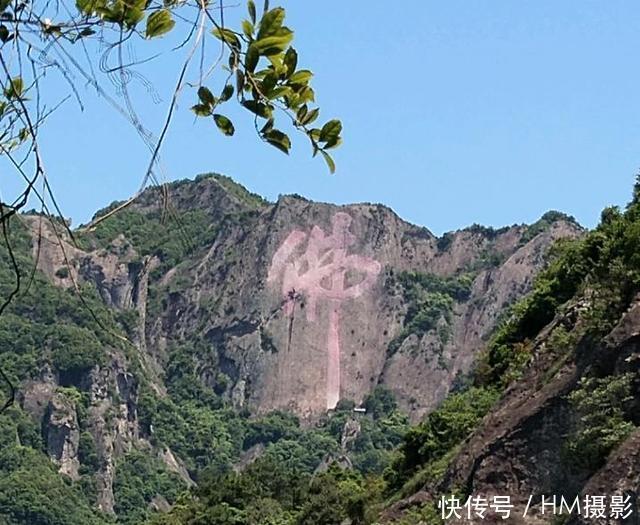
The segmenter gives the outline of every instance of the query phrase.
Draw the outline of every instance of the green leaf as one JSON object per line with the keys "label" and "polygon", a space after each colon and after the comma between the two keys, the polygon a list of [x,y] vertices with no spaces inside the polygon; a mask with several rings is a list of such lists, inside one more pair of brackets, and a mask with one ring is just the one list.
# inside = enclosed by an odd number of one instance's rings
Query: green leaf
{"label": "green leaf", "polygon": [[144,17],[144,11],[141,9],[134,8],[127,10],[126,15],[124,19],[126,26],[130,29],[135,27]]}
{"label": "green leaf", "polygon": [[284,55],[281,53],[273,55],[270,55],[266,57],[271,64],[274,71],[279,78],[283,73],[287,71],[283,63]]}
{"label": "green leaf", "polygon": [[272,130],[275,122],[273,118],[270,118],[263,127],[260,131],[263,135],[266,133],[267,133]]}
{"label": "green leaf", "polygon": [[269,119],[272,115],[272,109],[264,103],[252,100],[242,100],[242,105],[247,109],[258,116],[262,118]]}
{"label": "green leaf", "polygon": [[316,108],[307,113],[304,117],[301,122],[304,125],[308,125],[312,123],[318,118],[319,114],[319,110],[320,109]]}
{"label": "green leaf", "polygon": [[321,130],[319,140],[323,142],[330,142],[338,138],[342,130],[342,123],[338,120],[331,120],[324,125]]}
{"label": "green leaf", "polygon": [[212,35],[231,46],[239,49],[241,47],[240,42],[236,34],[232,31],[225,28],[217,27],[212,30]]}
{"label": "green leaf", "polygon": [[[316,128],[309,130],[309,135],[312,139],[312,140],[316,141],[316,142],[320,140],[320,138],[321,130]],[[314,151],[314,156],[315,156],[317,152]]]}
{"label": "green leaf", "polygon": [[301,102],[306,103],[315,101],[315,94],[313,90],[310,86],[306,86],[297,92],[299,98]]}
{"label": "green leaf", "polygon": [[190,109],[198,116],[203,117],[207,117],[211,115],[211,107],[205,104],[196,104]]}
{"label": "green leaf", "polygon": [[[272,10],[265,12],[261,20],[258,35],[258,40],[274,35],[282,28],[285,16],[285,9],[279,7]],[[267,8],[269,4],[265,4],[265,8]]]}
{"label": "green leaf", "polygon": [[322,150],[320,150],[321,153],[329,168],[331,174],[335,174],[336,168],[335,162],[334,161],[332,157],[326,151]]}
{"label": "green leaf", "polygon": [[284,64],[287,70],[287,78],[290,78],[296,70],[298,59],[298,55],[296,51],[292,46],[287,51],[284,58]]}
{"label": "green leaf", "polygon": [[273,89],[266,95],[269,100],[281,99],[287,96],[291,93],[291,89],[286,86],[278,86]]}
{"label": "green leaf", "polygon": [[304,104],[300,99],[300,98],[296,93],[292,91],[287,97],[286,103],[288,108],[295,110]]}
{"label": "green leaf", "polygon": [[264,139],[270,144],[286,154],[290,154],[289,153],[291,146],[291,142],[288,136],[284,133],[276,129],[271,129],[263,134]]}
{"label": "green leaf", "polygon": [[89,27],[86,27],[88,28],[84,28],[79,34],[79,37],[87,37],[97,33],[97,32]]}
{"label": "green leaf", "polygon": [[233,86],[230,84],[226,84],[220,96],[219,101],[223,102],[227,101],[233,96],[234,90]]}
{"label": "green leaf", "polygon": [[288,81],[289,84],[297,84],[306,85],[310,81],[313,76],[312,72],[308,70],[299,70],[290,77]]}
{"label": "green leaf", "polygon": [[146,38],[154,38],[165,34],[170,31],[175,26],[175,22],[172,17],[170,11],[163,9],[154,12],[147,18],[146,33]]}
{"label": "green leaf", "polygon": [[247,20],[243,20],[242,23],[243,32],[247,38],[252,39],[255,28],[251,22]]}
{"label": "green leaf", "polygon": [[248,3],[248,10],[251,21],[254,25],[256,22],[256,8],[255,4],[253,0],[249,0]]}
{"label": "green leaf", "polygon": [[269,95],[276,85],[278,80],[274,72],[270,71],[263,78],[261,86],[260,85],[262,94],[269,98]]}
{"label": "green leaf", "polygon": [[115,9],[110,9],[107,7],[100,7],[96,9],[96,13],[100,15],[105,21],[115,23],[120,23],[123,15],[122,12]]}
{"label": "green leaf", "polygon": [[212,106],[216,104],[216,100],[215,97],[209,89],[205,86],[201,86],[198,90],[197,94],[202,103],[209,106]]}
{"label": "green leaf", "polygon": [[144,11],[146,4],[146,0],[127,0],[123,2],[124,8],[124,22],[128,28],[132,28],[136,26],[144,17]]}
{"label": "green leaf", "polygon": [[22,96],[24,87],[22,78],[18,76],[10,80],[10,85],[5,88],[4,93],[7,99],[18,99]]}
{"label": "green leaf", "polygon": [[281,34],[260,38],[253,44],[261,55],[267,56],[274,55],[281,53],[285,50],[293,38],[293,32],[289,30],[283,30]]}
{"label": "green leaf", "polygon": [[249,46],[246,53],[245,60],[245,68],[249,73],[254,72],[260,58],[260,54],[257,48],[254,43]]}
{"label": "green leaf", "polygon": [[342,140],[339,136],[335,138],[326,142],[323,149],[327,150],[330,149],[340,146],[342,144]]}
{"label": "green leaf", "polygon": [[89,15],[93,14],[98,8],[100,6],[104,7],[104,3],[97,0],[76,0],[76,6],[80,12],[84,14]]}
{"label": "green leaf", "polygon": [[11,0],[0,0],[0,13],[3,13],[10,4],[11,2]]}
{"label": "green leaf", "polygon": [[213,117],[218,128],[224,135],[229,136],[233,136],[235,132],[234,126],[230,120],[226,117],[222,115],[218,114],[214,114]]}

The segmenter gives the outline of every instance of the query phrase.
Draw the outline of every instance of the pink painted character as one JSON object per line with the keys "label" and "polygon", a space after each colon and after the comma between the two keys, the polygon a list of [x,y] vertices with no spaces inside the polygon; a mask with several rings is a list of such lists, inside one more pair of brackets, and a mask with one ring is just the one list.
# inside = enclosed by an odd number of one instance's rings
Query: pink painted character
{"label": "pink painted character", "polygon": [[[267,282],[273,283],[282,275],[282,293],[285,300],[284,311],[292,316],[298,296],[305,296],[307,303],[307,321],[315,322],[317,301],[324,298],[329,304],[327,395],[327,409],[335,408],[340,396],[340,354],[339,331],[339,311],[342,301],[359,297],[372,286],[381,270],[381,265],[375,260],[357,255],[347,255],[348,248],[355,242],[355,237],[349,230],[352,219],[347,213],[339,212],[332,217],[333,230],[331,235],[326,235],[320,227],[314,226],[309,235],[299,230],[293,230],[273,256]],[[357,284],[346,285],[346,274],[350,271],[362,278]],[[303,253],[301,249],[306,239],[306,249]]]}

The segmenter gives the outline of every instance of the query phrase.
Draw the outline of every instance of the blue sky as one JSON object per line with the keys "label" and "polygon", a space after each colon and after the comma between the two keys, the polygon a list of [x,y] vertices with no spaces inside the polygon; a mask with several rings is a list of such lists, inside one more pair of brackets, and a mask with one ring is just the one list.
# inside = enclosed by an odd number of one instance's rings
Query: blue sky
{"label": "blue sky", "polygon": [[[475,223],[497,226],[536,220],[545,210],[557,209],[573,215],[586,226],[594,226],[603,206],[626,203],[640,162],[640,5],[635,1],[555,1],[469,0],[426,1],[328,0],[321,2],[283,1],[291,28],[295,29],[301,64],[315,71],[314,83],[324,118],[339,117],[344,121],[344,144],[337,153],[338,173],[331,177],[321,159],[312,159],[304,137],[294,137],[294,153],[289,157],[260,143],[252,132],[249,120],[236,112],[237,136],[225,139],[207,122],[195,121],[188,109],[193,103],[192,92],[186,91],[163,151],[164,176],[170,180],[214,170],[231,176],[252,190],[274,200],[279,194],[298,193],[314,200],[337,202],[383,202],[404,218],[440,233]],[[81,88],[85,109],[83,113],[70,101],[52,118],[42,141],[49,176],[64,213],[76,224],[87,221],[95,210],[117,199],[124,199],[137,189],[150,155],[132,129],[102,101]],[[163,101],[156,105],[140,83],[132,87],[145,123],[155,131],[160,128],[177,71],[178,59],[167,57],[140,71],[152,81]]]}

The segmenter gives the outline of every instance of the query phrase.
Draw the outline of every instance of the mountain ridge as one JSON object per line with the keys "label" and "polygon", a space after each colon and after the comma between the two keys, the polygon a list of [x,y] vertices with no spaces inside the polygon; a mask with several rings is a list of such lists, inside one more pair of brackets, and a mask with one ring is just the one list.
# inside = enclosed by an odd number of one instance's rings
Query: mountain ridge
{"label": "mountain ridge", "polygon": [[[393,269],[385,278],[384,289],[393,286],[393,270],[402,272],[418,271],[448,278],[466,272],[473,276],[473,283],[468,283],[472,301],[481,301],[480,297],[493,293],[495,276],[511,281],[516,278],[522,294],[532,276],[532,269],[537,265],[542,264],[540,246],[531,245],[532,250],[524,250],[520,240],[528,228],[518,225],[494,230],[475,225],[449,234],[450,243],[443,247],[442,242],[447,236],[437,238],[426,228],[410,224],[403,220],[388,207],[376,204],[357,204],[342,206],[314,202],[293,196],[282,196],[274,204],[269,204],[227,178],[201,176],[192,182],[180,181],[171,184],[168,189],[177,212],[196,208],[198,213],[204,213],[206,220],[219,224],[213,244],[202,246],[199,259],[188,262],[190,256],[186,255],[187,260],[180,260],[178,266],[170,268],[158,277],[164,288],[175,287],[178,269],[191,265],[192,276],[183,278],[193,280],[182,295],[197,316],[200,309],[200,302],[214,293],[220,295],[235,295],[218,277],[239,279],[241,284],[239,293],[249,292],[242,305],[232,304],[229,308],[246,308],[240,317],[248,320],[247,316],[255,318],[246,325],[256,327],[260,325],[259,319],[267,315],[280,315],[273,309],[282,301],[274,295],[269,307],[260,313],[248,305],[254,298],[254,290],[270,293],[263,277],[257,277],[267,265],[265,258],[276,249],[263,244],[284,241],[270,241],[274,231],[287,229],[290,225],[307,222],[306,230],[310,232],[313,221],[322,218],[325,224],[330,224],[329,216],[334,213],[350,213],[362,222],[369,240],[365,241],[366,256],[386,249],[384,267]],[[250,249],[257,250],[254,257],[261,261],[245,282],[242,275],[237,275],[238,258],[230,266],[223,261],[236,246],[255,233],[249,230],[255,229],[262,221],[266,221],[259,238],[249,243]],[[100,233],[104,230],[110,233],[106,225],[99,224],[91,242],[107,242],[107,252],[119,251],[128,265],[136,257],[149,258],[145,264],[152,271],[162,264],[159,257],[147,252],[143,246],[141,253],[133,254],[138,249],[134,242],[123,253],[122,240],[117,237],[109,238]],[[87,278],[104,282],[105,276],[90,275],[94,272],[111,274],[112,280],[131,278],[117,272],[114,266],[123,264],[111,252],[101,257],[102,261],[112,261],[103,266],[94,259],[82,272],[77,273],[76,278]],[[125,211],[156,215],[167,214],[169,205],[157,202],[162,195],[158,188],[145,193]],[[548,243],[550,238],[578,234],[581,230],[563,217],[548,223],[546,231],[541,228],[539,241],[543,244]],[[161,334],[163,328],[144,326],[139,339],[145,341],[150,337],[156,337],[153,347],[161,347],[166,336]],[[391,366],[385,365],[386,374],[391,374],[399,382],[403,370],[413,368],[403,358],[399,364],[394,364],[392,355]],[[458,317],[467,317],[465,326],[456,328],[470,334],[468,321],[474,314],[465,310],[462,304],[442,306],[443,311],[455,306],[453,313]],[[472,344],[477,346],[490,331],[492,324],[488,321],[488,325],[478,333]],[[513,301],[514,297],[509,298],[510,291],[494,291],[502,297],[500,308]],[[267,409],[285,408],[281,404],[288,394],[282,396],[272,393],[281,399],[267,404]],[[61,280],[55,275],[59,268],[41,266],[55,282]],[[205,265],[211,260],[217,261],[215,271],[207,278]],[[305,329],[311,330],[311,340],[319,340],[323,336],[308,323]],[[490,243],[496,261],[477,260],[484,257]],[[401,315],[397,309],[401,300],[396,289],[396,307],[388,305],[384,308],[395,308],[396,313],[388,312],[386,316]],[[280,317],[280,326],[276,328],[280,340],[279,347],[284,343],[283,326],[284,320]],[[385,347],[390,344],[393,337],[385,337],[371,345]],[[131,285],[127,292],[115,291],[116,295],[135,295],[140,293]],[[120,299],[107,298],[107,303],[120,308],[125,306]],[[490,270],[495,262],[509,263],[505,270]],[[383,371],[378,364],[370,382],[377,384],[381,381],[373,379]],[[417,367],[416,390],[425,370]],[[172,332],[180,332],[180,320],[176,319],[171,328]],[[357,403],[362,401],[364,389],[354,392]],[[208,286],[202,287],[202,278],[214,279]],[[354,373],[363,371],[363,363],[355,366]],[[438,344],[437,339],[424,343],[433,346]],[[408,397],[405,393],[395,392],[402,399]],[[405,357],[408,352],[404,349],[397,355]],[[167,311],[165,317],[175,316],[175,312]],[[369,308],[381,309],[380,305],[370,304]],[[163,218],[169,228],[171,217]],[[491,312],[489,317],[496,318],[496,312]],[[443,396],[439,395],[432,402],[436,402]],[[409,404],[405,402],[405,409],[410,410]],[[458,353],[462,339],[458,339]],[[511,271],[517,274],[503,276]],[[139,311],[146,319],[146,312]],[[114,207],[114,202],[106,210]],[[234,324],[233,317],[228,322]],[[482,269],[484,264],[489,270]]]}
{"label": "mountain ridge", "polygon": [[[198,175],[193,178],[184,178],[161,184],[161,186],[146,188],[134,202],[146,196],[151,196],[157,192],[163,191],[162,186],[170,189],[203,181],[212,181],[229,194],[234,195],[234,190],[264,205],[275,205],[282,199],[290,198],[323,205],[342,207],[350,207],[367,206],[384,208],[406,223],[419,228],[427,230],[434,237],[440,239],[448,235],[469,230],[474,230],[499,232],[518,226],[523,227],[532,226],[552,216],[552,221],[563,220],[573,223],[579,228],[584,229],[574,217],[553,209],[543,212],[539,218],[529,225],[525,222],[499,226],[488,226],[476,223],[460,228],[445,231],[439,236],[435,234],[425,225],[414,223],[404,218],[390,206],[382,202],[363,201],[338,204],[326,201],[319,201],[296,193],[280,194],[273,202],[251,191],[244,186],[228,176],[217,173],[210,172]],[[127,200],[116,200],[95,212],[89,224],[117,206],[124,204]],[[88,225],[82,224],[75,229],[82,229]]]}
{"label": "mountain ridge", "polygon": [[[489,237],[496,247],[496,251],[506,257],[512,255],[516,250],[515,239],[522,227],[508,228],[496,231],[481,229],[465,229],[453,234],[456,240],[445,250],[439,250],[436,245],[439,240],[425,228],[413,225],[404,221],[389,208],[381,205],[359,204],[340,206],[314,202],[293,197],[283,196],[275,203],[271,205],[264,203],[256,210],[247,212],[246,220],[253,225],[259,224],[260,217],[268,221],[268,229],[259,240],[254,241],[255,246],[268,240],[274,229],[283,229],[290,225],[303,222],[309,223],[324,215],[324,223],[329,224],[328,215],[339,212],[352,213],[356,218],[364,217],[368,225],[372,220],[375,224],[375,238],[371,238],[372,245],[370,254],[384,246],[392,246],[399,242],[404,246],[418,247],[420,255],[411,248],[403,253],[399,244],[387,255],[392,259],[388,264],[402,271],[418,269],[421,263],[411,263],[411,259],[431,259],[430,267],[422,270],[439,275],[447,275],[461,271],[472,262],[468,248]],[[238,238],[252,233],[232,221],[231,229],[235,229],[233,243],[238,243]],[[209,255],[205,256],[210,258],[213,250],[219,253],[213,259],[219,259],[226,255],[219,250],[220,243],[225,242],[223,235],[209,249]],[[267,287],[261,278],[248,286],[244,282],[242,289],[263,290]],[[386,236],[395,235],[396,230],[401,236],[400,241],[382,241],[380,236],[386,229]],[[215,213],[225,212],[225,206],[215,206]],[[215,182],[227,192],[227,188],[214,178]],[[225,273],[228,269],[219,267],[216,271]],[[178,183],[177,188],[188,188],[182,183]],[[320,333],[316,333],[311,337],[320,339]],[[199,292],[198,297],[208,293],[207,291]],[[222,221],[223,233],[227,222]],[[202,191],[198,198],[202,195],[207,195],[207,191]],[[235,208],[227,216],[237,212]],[[265,257],[257,253],[255,257]],[[266,267],[266,261],[260,265]],[[280,408],[276,405],[268,408]],[[199,269],[204,267],[199,262]],[[240,213],[248,211],[244,208]]]}
{"label": "mountain ridge", "polygon": [[[281,412],[294,413],[310,434],[321,443],[308,448],[317,455],[304,460],[305,468],[317,468],[326,453],[382,469],[406,424],[406,413],[416,422],[433,410],[465,377],[507,308],[529,291],[535,276],[545,264],[546,251],[557,239],[581,236],[584,231],[571,220],[555,216],[534,228],[517,225],[496,230],[475,226],[438,238],[426,228],[409,224],[384,205],[360,204],[341,206],[286,196],[271,204],[228,179],[203,177],[145,191],[128,206],[88,230],[76,230],[73,242],[62,225],[35,214],[22,216],[29,239],[21,256],[36,262],[41,288],[57,301],[89,292],[92,315],[81,314],[82,303],[59,313],[58,326],[43,323],[44,334],[64,329],[76,333],[75,319],[86,317],[82,330],[54,350],[54,360],[47,349],[28,378],[12,370],[19,392],[19,409],[45,429],[43,451],[64,475],[79,483],[95,484],[91,498],[106,515],[138,516],[156,495],[173,501],[165,476],[189,484],[209,468],[227,469],[243,455],[243,443],[261,444],[267,457],[286,442],[241,438],[246,429]],[[376,396],[395,398],[392,437],[353,456],[346,434],[335,443],[313,429],[329,424],[349,406],[370,406]],[[144,503],[126,503],[123,476],[137,476],[130,466],[144,464],[150,492]],[[106,338],[92,316],[112,333],[122,333],[131,344],[116,339],[94,343],[87,330]],[[378,430],[366,419],[359,439]],[[42,313],[28,313],[29,322],[41,323]],[[1,350],[12,359],[15,351],[7,345]],[[47,335],[35,345],[51,346]]]}

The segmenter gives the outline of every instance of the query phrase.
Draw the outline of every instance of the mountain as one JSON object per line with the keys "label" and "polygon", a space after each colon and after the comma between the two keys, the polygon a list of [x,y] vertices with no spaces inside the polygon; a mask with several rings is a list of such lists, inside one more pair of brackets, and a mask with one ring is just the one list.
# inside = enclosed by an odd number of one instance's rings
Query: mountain
{"label": "mountain", "polygon": [[[640,479],[640,308],[640,179],[631,202],[623,212],[616,207],[604,209],[599,227],[560,248],[549,265],[537,278],[531,292],[512,311],[512,315],[496,332],[477,361],[471,393],[474,400],[495,391],[495,403],[460,410],[455,394],[407,435],[400,450],[398,490],[382,514],[384,523],[414,523],[421,519],[433,520],[440,497],[456,494],[463,499],[472,495],[509,495],[516,510],[509,523],[615,524],[637,522]],[[437,428],[449,439],[428,442],[434,430],[457,407],[460,412],[474,413],[474,421],[464,432],[443,432],[443,426]],[[474,514],[454,519],[450,523],[470,523],[479,518]],[[542,508],[543,496],[549,504],[554,496],[558,504]],[[594,498],[602,497],[600,509]],[[576,505],[570,516],[567,510]]]}
{"label": "mountain", "polygon": [[[115,515],[123,523],[141,523],[151,510],[165,510],[187,486],[234,468],[242,470],[262,454],[298,459],[308,471],[339,461],[381,473],[411,422],[420,422],[454,392],[465,391],[484,349],[512,306],[532,290],[534,280],[547,263],[548,249],[559,239],[578,239],[585,233],[570,217],[551,211],[534,224],[492,229],[476,225],[437,238],[428,229],[407,223],[385,206],[374,204],[335,205],[312,202],[299,196],[283,196],[271,204],[222,175],[208,175],[147,190],[129,206],[112,214],[118,203],[98,212],[92,225],[74,230],[38,214],[24,214],[12,229],[13,249],[20,262],[23,289],[0,319],[0,350],[7,373],[17,387],[16,406],[3,416],[5,454],[3,472],[15,487],[38,494],[53,486],[60,499],[46,511],[8,497],[10,485],[0,486],[0,513],[13,523],[103,523]],[[529,414],[534,422],[543,399],[520,406],[508,403],[531,394],[526,379],[517,393],[509,393],[485,432],[472,440],[473,455],[460,455],[446,477],[449,487],[480,474],[473,458]],[[69,487],[45,469],[37,478],[19,477],[48,456]],[[2,291],[8,297],[14,282],[10,252],[2,251]],[[426,489],[390,509],[389,516],[399,515],[432,492]],[[385,417],[354,417],[353,407],[380,414]],[[350,442],[362,443],[364,435],[368,444],[352,451]]]}
{"label": "mountain", "polygon": [[[534,236],[526,225],[497,230],[474,227],[438,239],[426,229],[406,223],[385,206],[364,204],[339,207],[288,195],[269,205],[223,178],[211,177],[171,187],[169,198],[178,222],[159,223],[163,204],[158,190],[150,190],[122,216],[97,228],[93,251],[75,253],[70,264],[77,266],[80,280],[94,282],[108,305],[122,309],[136,309],[140,316],[139,339],[151,362],[163,365],[171,342],[197,340],[216,350],[203,364],[203,382],[214,388],[215,384],[205,371],[220,370],[229,378],[225,392],[237,408],[247,407],[254,414],[281,408],[310,418],[334,407],[338,398],[361,402],[376,384],[388,385],[404,408],[418,419],[443,399],[456,376],[467,372],[475,354],[490,333],[500,313],[527,291],[551,241],[580,233],[580,228],[562,217]],[[196,214],[202,230],[177,232],[196,247],[184,260],[174,261],[166,246],[154,246],[154,238],[163,231],[194,220],[184,214]],[[332,394],[327,393],[329,340],[337,331],[341,377]],[[54,244],[52,253],[46,251],[40,268],[54,278],[63,266],[43,260],[61,261]],[[161,296],[157,304],[145,304],[148,284],[147,271],[156,271],[152,301]],[[155,232],[144,232],[145,220],[155,221]],[[336,271],[344,283],[331,283]]]}

